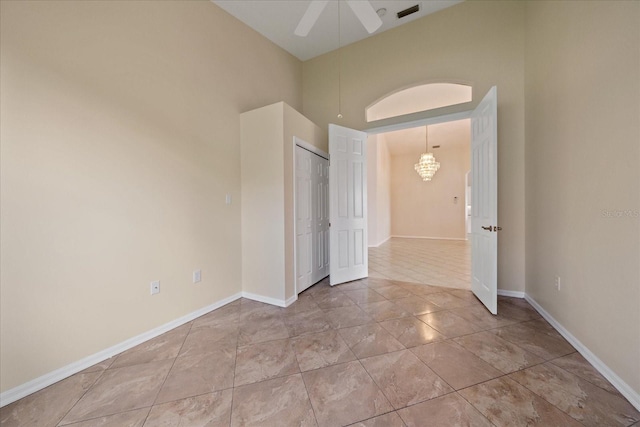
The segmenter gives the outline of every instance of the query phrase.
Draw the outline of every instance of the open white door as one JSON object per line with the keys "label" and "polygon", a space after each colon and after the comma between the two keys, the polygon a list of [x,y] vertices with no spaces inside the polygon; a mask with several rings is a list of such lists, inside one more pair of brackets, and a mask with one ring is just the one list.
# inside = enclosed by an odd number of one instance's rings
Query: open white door
{"label": "open white door", "polygon": [[471,204],[472,278],[472,291],[492,314],[497,314],[497,230],[497,163],[497,90],[494,85],[471,115],[471,161],[472,165],[471,192]]}
{"label": "open white door", "polygon": [[368,252],[367,229],[367,190],[366,149],[367,133],[332,124],[329,124],[329,146],[330,162],[329,175],[330,215],[330,286],[366,277],[368,276]]}

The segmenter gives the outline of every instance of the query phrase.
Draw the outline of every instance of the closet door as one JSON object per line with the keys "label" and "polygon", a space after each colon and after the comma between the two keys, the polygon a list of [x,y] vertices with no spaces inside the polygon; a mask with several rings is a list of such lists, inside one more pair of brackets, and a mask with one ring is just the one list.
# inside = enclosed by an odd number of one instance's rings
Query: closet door
{"label": "closet door", "polygon": [[313,255],[314,248],[313,241],[313,224],[314,220],[313,209],[313,190],[312,180],[314,175],[313,160],[314,155],[301,147],[295,146],[295,172],[296,176],[295,181],[295,215],[296,221],[295,225],[296,233],[296,284],[297,292],[299,293],[306,289],[314,283],[313,278],[313,266],[314,268]]}

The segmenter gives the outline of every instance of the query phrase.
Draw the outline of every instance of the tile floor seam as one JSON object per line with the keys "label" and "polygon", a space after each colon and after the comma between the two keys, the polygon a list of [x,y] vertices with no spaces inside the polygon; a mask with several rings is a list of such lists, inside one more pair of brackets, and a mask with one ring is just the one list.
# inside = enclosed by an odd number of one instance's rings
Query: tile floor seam
{"label": "tile floor seam", "polygon": [[182,400],[200,397],[215,393],[218,393],[230,390],[233,390],[234,387],[228,387],[226,388],[218,389],[213,391],[209,391],[192,395],[191,396],[183,397],[178,398],[159,403],[154,403],[151,407],[151,408],[165,404],[178,402]]}
{"label": "tile floor seam", "polygon": [[[387,413],[389,412],[396,411],[396,409],[391,402],[391,401],[381,386],[377,383],[373,377],[363,364],[362,359],[358,358],[357,360],[364,371],[371,380],[373,383],[383,395],[389,404],[392,409],[392,411],[388,411]],[[364,420],[360,420],[353,423],[352,424],[359,422],[361,422]],[[370,418],[374,418],[375,416],[374,417],[370,417]],[[400,350],[398,351],[402,351],[404,350]],[[372,356],[370,357],[374,357],[376,356]],[[388,354],[390,353],[385,353]]]}
{"label": "tile floor seam", "polygon": [[[315,422],[317,427],[319,424],[315,409],[311,400],[311,396],[310,396],[308,387],[304,378],[304,376],[302,372],[299,373],[306,391],[308,400],[309,400],[309,404],[311,407]],[[349,362],[344,362],[347,363]],[[334,366],[336,365],[331,365]]]}
{"label": "tile floor seam", "polygon": [[[519,385],[539,398],[540,398],[552,406],[566,415],[580,424],[585,425],[584,423],[574,417],[573,416],[554,404],[550,401],[543,395],[538,394],[538,393],[511,377],[515,372],[507,376],[509,380],[513,381]],[[530,369],[530,367],[526,369]]]}
{"label": "tile floor seam", "polygon": [[534,355],[543,360],[543,362],[534,363],[533,365],[527,366],[527,368],[537,365],[542,364],[555,359],[559,357],[563,357],[569,354],[572,354],[573,352],[554,357],[548,359],[544,356],[540,355],[529,350],[527,350],[517,343],[505,337],[500,336],[496,333],[494,331],[498,329],[502,329],[504,327],[499,327],[492,330],[487,330],[502,339],[517,347],[526,352]]}
{"label": "tile floor seam", "polygon": [[[62,416],[54,425],[57,426],[59,425],[78,403],[95,385],[98,381],[104,374],[107,370],[108,369],[103,369],[99,374],[93,382],[76,401]],[[80,373],[76,374],[74,375],[79,375]]]}
{"label": "tile floor seam", "polygon": [[[108,414],[100,415],[93,417],[75,421],[69,424],[60,425],[59,423],[55,424],[58,427],[68,427],[66,426],[72,427],[75,425],[92,421],[107,417],[110,417],[121,414],[126,414],[126,413],[138,411],[144,409],[148,409],[147,415],[145,418],[145,422],[153,406],[143,406],[143,407],[131,409],[126,411],[116,412]],[[141,425],[141,427],[144,427],[144,421]]]}
{"label": "tile floor seam", "polygon": [[157,400],[164,386],[172,371],[185,343],[193,328],[193,321],[189,323],[189,331],[186,333],[181,345],[176,354],[176,356],[173,360],[171,366],[156,393],[151,406],[155,406]]}
{"label": "tile floor seam", "polygon": [[106,417],[111,417],[120,414],[136,411],[143,409],[147,409],[152,410],[153,405],[149,406],[143,406],[138,408],[134,408],[123,411],[117,412],[112,412],[104,414],[89,418],[75,420],[71,423],[60,425],[58,422],[58,426],[63,427],[72,426],[75,424],[83,423],[89,421]]}
{"label": "tile floor seam", "polygon": [[356,421],[345,426],[346,427],[355,426],[356,424],[363,423],[370,420],[392,413],[397,413],[397,410],[393,409],[393,410],[382,413],[362,420]]}
{"label": "tile floor seam", "polygon": [[[551,360],[532,366],[531,366],[526,369],[533,368],[534,366],[545,365],[550,364],[559,369],[565,372],[569,375],[573,376],[588,383],[597,388],[613,396],[623,398],[626,402],[626,399],[616,389],[616,393],[612,393],[612,392],[603,388],[583,377],[567,370],[562,367],[557,365],[552,362],[552,360],[556,360],[568,356],[564,355]],[[545,398],[532,390],[531,391],[535,394],[539,396],[548,401],[552,405],[556,406]],[[624,427],[630,427],[639,421],[633,421],[628,425]],[[529,388],[523,385],[525,388],[529,389]],[[568,412],[567,415],[572,416]],[[577,418],[576,421],[581,422]],[[573,352],[577,354],[577,351]],[[517,382],[517,380],[513,380]]]}
{"label": "tile floor seam", "polygon": [[552,362],[554,361],[576,353],[583,357],[577,350],[572,353],[565,355],[559,356],[553,359],[544,362],[544,364],[548,363],[552,364],[556,367],[561,369],[568,373],[572,374],[598,388],[610,394],[615,395],[620,392],[616,388],[616,393],[612,393],[611,391],[606,389],[595,383],[591,380],[582,376],[569,371],[563,367]]}
{"label": "tile floor seam", "polygon": [[149,420],[149,415],[150,415],[153,408],[153,406],[151,406],[147,412],[147,414],[145,416],[143,421],[142,422],[141,427],[144,427],[147,422],[148,418]]}
{"label": "tile floor seam", "polygon": [[[471,402],[467,399],[460,393],[458,392],[461,390],[458,390],[454,392],[468,403],[468,404],[494,427],[499,427],[485,416],[479,408],[478,408]],[[460,389],[462,390],[464,390],[465,389]],[[472,387],[474,386],[469,386]]]}
{"label": "tile floor seam", "polygon": [[[451,388],[452,392],[446,393],[440,396],[434,397],[437,398],[456,392],[456,388],[454,387],[448,382],[432,368],[412,351],[408,349],[415,356],[440,379]],[[423,403],[421,402],[417,402],[416,404]],[[432,399],[428,399],[426,400],[430,400]]]}

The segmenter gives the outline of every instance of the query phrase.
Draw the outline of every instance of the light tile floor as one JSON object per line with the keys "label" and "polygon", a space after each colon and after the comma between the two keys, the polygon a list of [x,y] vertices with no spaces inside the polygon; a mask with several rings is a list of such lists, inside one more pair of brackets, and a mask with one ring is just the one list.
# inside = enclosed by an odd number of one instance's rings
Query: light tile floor
{"label": "light tile floor", "polygon": [[371,278],[332,287],[324,280],[301,294],[292,306],[282,309],[243,298],[23,399],[0,409],[1,426],[315,426],[534,426],[629,426],[640,421],[640,414],[547,323],[522,299],[499,298],[499,316],[490,315],[469,291],[383,279]]}
{"label": "light tile floor", "polygon": [[383,278],[402,281],[428,284],[451,288],[470,289],[471,281],[471,250],[469,241],[420,239],[406,238],[391,238],[380,246],[369,248],[369,277]]}

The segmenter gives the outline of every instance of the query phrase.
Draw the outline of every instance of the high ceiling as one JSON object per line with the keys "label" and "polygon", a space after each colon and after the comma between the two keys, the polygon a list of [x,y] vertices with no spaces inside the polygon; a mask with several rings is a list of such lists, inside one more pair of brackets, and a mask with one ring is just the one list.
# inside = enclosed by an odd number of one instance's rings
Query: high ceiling
{"label": "high ceiling", "polygon": [[[470,119],[455,121],[429,125],[429,149],[437,156],[438,149],[433,149],[434,144],[442,147],[440,148],[468,145],[470,144]],[[395,156],[409,154],[418,156],[425,151],[425,126],[414,128],[406,129],[383,134],[386,141],[391,156]]]}
{"label": "high ceiling", "polygon": [[[382,18],[383,24],[374,34],[368,34],[349,6],[343,1],[331,0],[322,13],[306,38],[294,35],[295,28],[308,7],[310,0],[210,0],[220,7],[279,46],[303,61],[313,58],[338,48],[338,7],[340,7],[340,46],[344,46],[409,22],[454,5],[463,0],[437,0],[409,1],[402,0],[370,1],[375,10],[386,9],[386,13]],[[397,12],[416,5],[420,5],[420,11],[400,19],[397,18]]]}

